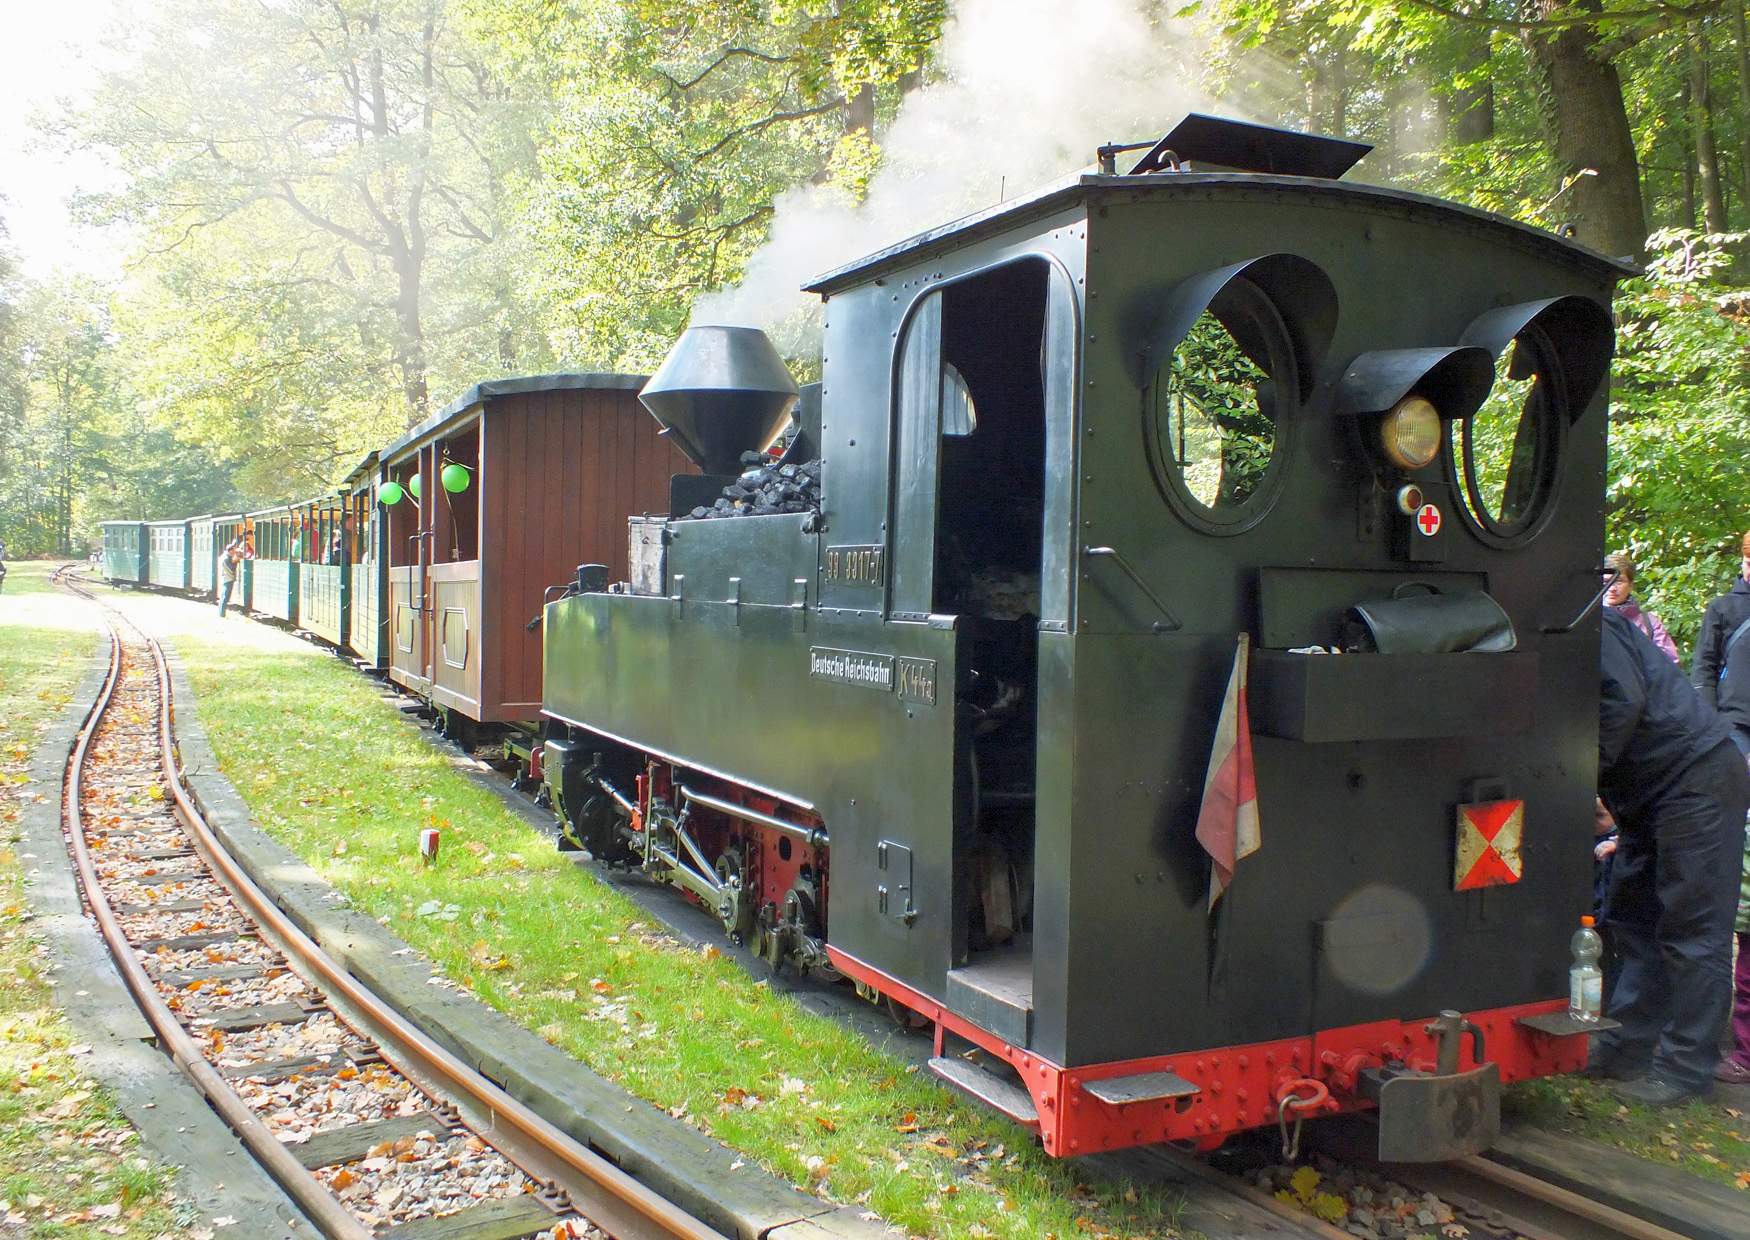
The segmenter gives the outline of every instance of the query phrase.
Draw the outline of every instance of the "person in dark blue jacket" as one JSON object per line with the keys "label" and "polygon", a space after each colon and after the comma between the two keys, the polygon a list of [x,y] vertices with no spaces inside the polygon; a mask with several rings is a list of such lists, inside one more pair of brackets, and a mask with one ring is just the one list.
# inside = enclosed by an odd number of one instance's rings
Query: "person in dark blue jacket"
{"label": "person in dark blue jacket", "polygon": [[1729,592],[1713,600],[1707,607],[1694,650],[1691,681],[1706,702],[1716,708],[1732,728],[1734,742],[1745,755],[1750,755],[1750,533],[1745,533],[1741,544],[1740,574]]}
{"label": "person in dark blue jacket", "polygon": [[1619,1097],[1651,1106],[1669,1106],[1709,1092],[1730,1002],[1730,956],[1746,811],[1750,806],[1750,775],[1723,719],[1700,697],[1666,656],[1627,618],[1607,608],[1602,611],[1599,794],[1619,825],[1619,838],[1605,912],[1621,965],[1607,1015],[1621,1025],[1594,1038],[1592,1074],[1621,1080]]}

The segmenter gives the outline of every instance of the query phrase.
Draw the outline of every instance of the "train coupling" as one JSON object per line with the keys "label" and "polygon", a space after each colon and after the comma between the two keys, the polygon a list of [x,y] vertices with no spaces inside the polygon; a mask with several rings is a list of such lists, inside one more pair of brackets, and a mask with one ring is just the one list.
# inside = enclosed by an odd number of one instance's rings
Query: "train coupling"
{"label": "train coupling", "polygon": [[[1499,1064],[1486,1060],[1483,1030],[1455,1011],[1444,1010],[1424,1030],[1435,1039],[1436,1057],[1432,1066],[1390,1061],[1360,1068],[1356,1076],[1357,1092],[1378,1104],[1378,1159],[1388,1162],[1441,1162],[1477,1154],[1494,1144],[1500,1133],[1501,1078]],[[1470,1038],[1474,1068],[1459,1070],[1461,1042]]]}

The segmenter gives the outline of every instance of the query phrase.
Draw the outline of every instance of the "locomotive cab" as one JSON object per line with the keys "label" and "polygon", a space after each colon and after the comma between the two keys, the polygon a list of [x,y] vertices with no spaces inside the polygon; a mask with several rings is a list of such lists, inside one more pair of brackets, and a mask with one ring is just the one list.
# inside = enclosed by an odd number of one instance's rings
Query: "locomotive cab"
{"label": "locomotive cab", "polygon": [[[773,960],[829,969],[987,1052],[996,1075],[937,1052],[936,1071],[1027,1125],[1059,1156],[1158,1140],[1209,1140],[1311,1108],[1382,1109],[1382,1154],[1440,1158],[1488,1143],[1499,1082],[1579,1066],[1585,1041],[1565,1020],[1566,938],[1589,897],[1597,690],[1596,618],[1611,284],[1628,268],[1550,234],[1446,203],[1337,179],[1364,147],[1195,117],[1127,173],[1084,174],[871,255],[810,285],[825,301],[817,508],[719,520],[725,503],[680,482],[658,540],[662,563],[643,586],[578,592],[546,609],[545,700],[597,840],[690,891]],[[1197,828],[1227,688],[1240,688],[1261,839],[1217,899]],[[703,440],[712,401],[690,401],[671,431]]]}

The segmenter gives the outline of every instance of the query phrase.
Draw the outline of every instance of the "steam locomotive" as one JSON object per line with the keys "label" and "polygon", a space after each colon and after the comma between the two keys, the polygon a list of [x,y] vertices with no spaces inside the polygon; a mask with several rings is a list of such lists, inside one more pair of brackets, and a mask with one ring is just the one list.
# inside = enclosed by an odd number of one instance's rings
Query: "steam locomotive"
{"label": "steam locomotive", "polygon": [[[1497,1130],[1501,1083],[1580,1067],[1587,1028],[1566,1015],[1567,938],[1588,903],[1596,748],[1597,626],[1612,285],[1632,269],[1555,234],[1415,194],[1340,180],[1366,146],[1193,115],[1120,174],[1107,147],[1100,168],[881,250],[812,283],[824,306],[823,382],[803,393],[757,330],[699,325],[683,335],[641,399],[698,471],[673,479],[667,516],[632,518],[625,577],[590,564],[544,612],[541,774],[573,842],[681,887],[773,965],[841,976],[934,1029],[936,1074],[1031,1129],[1060,1157],[1166,1140],[1212,1145],[1239,1130],[1376,1108],[1382,1158],[1442,1159],[1486,1148]],[[1195,835],[1228,686],[1257,802],[1259,844],[1214,902],[1211,860]],[[784,467],[812,468],[819,493],[783,504]],[[761,454],[792,422],[798,426],[778,462]]]}
{"label": "steam locomotive", "polygon": [[[1486,1148],[1497,1131],[1501,1083],[1578,1068],[1589,1028],[1566,1015],[1567,938],[1588,902],[1611,292],[1631,268],[1554,234],[1426,197],[1341,180],[1365,145],[1194,115],[1118,173],[1123,147],[1102,147],[1100,169],[946,225],[822,276],[823,381],[799,389],[762,333],[738,326],[690,328],[655,377],[571,373],[485,382],[361,463],[337,492],[258,513],[105,524],[105,574],[115,583],[212,596],[222,547],[241,534],[251,545],[233,601],[318,635],[427,700],[451,736],[500,746],[550,795],[569,843],[677,886],[771,964],[840,979],[934,1031],[933,1070],[1070,1156],[1171,1139],[1211,1147],[1235,1132],[1343,1111],[1378,1110],[1381,1157],[1438,1160]],[[1256,805],[1256,849],[1223,874],[1198,839],[1217,758]]]}

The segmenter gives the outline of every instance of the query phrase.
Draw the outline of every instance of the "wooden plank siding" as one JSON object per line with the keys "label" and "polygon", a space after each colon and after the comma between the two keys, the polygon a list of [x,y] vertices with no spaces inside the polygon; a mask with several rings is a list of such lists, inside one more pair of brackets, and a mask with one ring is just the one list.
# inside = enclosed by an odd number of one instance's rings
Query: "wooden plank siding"
{"label": "wooden plank siding", "polygon": [[628,576],[627,516],[666,510],[671,475],[696,471],[688,459],[658,435],[659,426],[638,402],[636,391],[581,388],[504,396],[490,402],[482,451],[481,545],[485,558],[481,580],[481,711],[487,721],[525,721],[537,718],[541,700],[542,630],[526,631],[528,621],[541,612],[545,589],[571,580],[579,563],[608,564],[612,580]]}
{"label": "wooden plank siding", "polygon": [[[687,458],[659,436],[660,427],[637,400],[638,381],[625,376],[550,376],[528,380],[526,390],[479,388],[384,452],[385,476],[400,479],[418,461],[425,495],[416,508],[405,501],[384,512],[387,523],[390,677],[477,722],[534,722],[541,705],[542,632],[525,628],[541,611],[546,588],[570,581],[580,563],[605,563],[617,579],[628,575],[627,516],[667,510],[671,475],[697,471]],[[442,452],[447,448],[458,462],[473,465],[469,488],[451,497],[441,487]],[[408,555],[396,542],[415,528],[437,529]],[[466,537],[470,510],[476,520],[474,541]]]}

